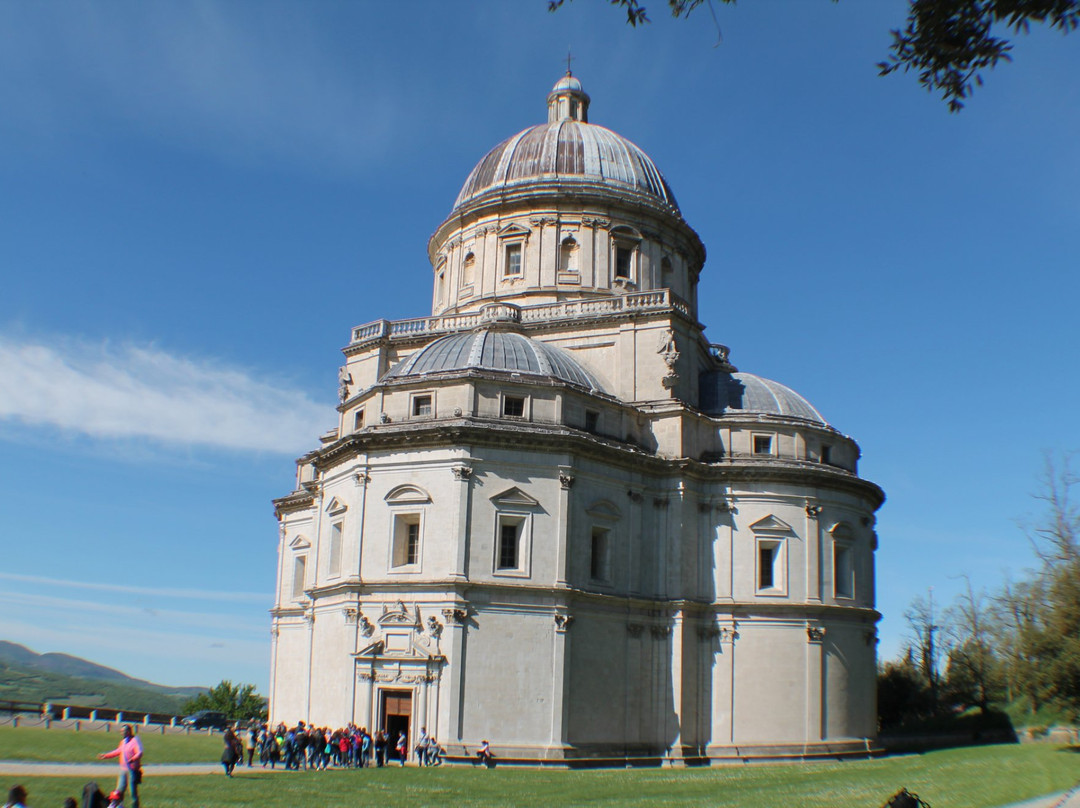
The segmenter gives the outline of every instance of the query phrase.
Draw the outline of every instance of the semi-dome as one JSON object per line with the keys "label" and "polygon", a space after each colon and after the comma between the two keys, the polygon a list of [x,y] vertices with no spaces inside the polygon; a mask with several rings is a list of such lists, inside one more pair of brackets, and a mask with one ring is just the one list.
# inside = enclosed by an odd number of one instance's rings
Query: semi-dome
{"label": "semi-dome", "polygon": [[700,404],[703,411],[712,415],[735,414],[761,414],[803,419],[827,426],[825,419],[805,398],[783,384],[751,374],[742,372],[711,372],[702,375],[700,383]]}
{"label": "semi-dome", "polygon": [[538,380],[562,382],[596,392],[604,392],[598,380],[564,350],[535,340],[513,331],[479,329],[471,332],[453,334],[437,339],[392,368],[383,376],[382,380],[402,379],[434,374],[477,369],[508,373],[531,377]]}
{"label": "semi-dome", "polygon": [[609,187],[624,194],[641,194],[678,212],[676,200],[665,179],[650,157],[634,143],[604,127],[588,123],[589,96],[584,92],[578,79],[568,74],[557,82],[548,97],[548,122],[527,129],[500,143],[479,162],[468,176],[455,202],[455,209],[471,201],[489,194],[505,192],[539,181],[554,181],[560,184],[589,184]]}

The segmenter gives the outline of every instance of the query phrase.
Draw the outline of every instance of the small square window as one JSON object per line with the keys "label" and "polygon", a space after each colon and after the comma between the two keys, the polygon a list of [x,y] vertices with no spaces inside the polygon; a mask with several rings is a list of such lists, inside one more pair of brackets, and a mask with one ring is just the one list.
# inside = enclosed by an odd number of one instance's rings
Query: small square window
{"label": "small square window", "polygon": [[418,394],[413,397],[412,402],[412,415],[415,417],[430,417],[433,413],[433,396],[430,394]]}
{"label": "small square window", "polygon": [[508,396],[503,397],[503,415],[517,418],[524,417],[525,411],[525,398],[518,396]]}
{"label": "small square window", "polygon": [[504,277],[510,277],[520,276],[522,273],[522,245],[518,243],[506,245],[505,250]]}
{"label": "small square window", "polygon": [[365,423],[365,413],[364,409],[358,409],[354,415],[354,431],[358,431],[364,427]]}
{"label": "small square window", "polygon": [[585,413],[585,418],[584,429],[588,432],[595,433],[598,431],[599,421],[599,412],[588,410]]}
{"label": "small square window", "polygon": [[753,435],[753,453],[756,455],[771,455],[773,446],[773,437],[769,435]]}

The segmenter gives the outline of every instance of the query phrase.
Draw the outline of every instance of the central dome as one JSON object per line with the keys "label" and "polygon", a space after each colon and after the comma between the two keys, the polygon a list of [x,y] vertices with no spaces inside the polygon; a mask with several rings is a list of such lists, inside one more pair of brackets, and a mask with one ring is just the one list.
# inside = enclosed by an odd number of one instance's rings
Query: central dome
{"label": "central dome", "polygon": [[641,194],[653,202],[660,202],[675,213],[679,212],[675,197],[663,176],[650,157],[632,142],[610,130],[587,122],[588,99],[578,79],[568,75],[558,81],[549,96],[549,119],[547,123],[531,127],[502,142],[488,153],[470,173],[455,202],[455,208],[488,195],[502,193],[539,181],[552,181],[561,185],[572,184],[608,186],[625,195]]}

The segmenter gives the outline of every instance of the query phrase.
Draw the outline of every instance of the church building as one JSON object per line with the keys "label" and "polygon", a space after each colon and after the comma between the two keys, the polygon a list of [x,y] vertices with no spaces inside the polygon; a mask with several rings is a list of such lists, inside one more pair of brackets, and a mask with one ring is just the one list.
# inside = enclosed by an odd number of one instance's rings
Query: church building
{"label": "church building", "polygon": [[271,721],[336,727],[348,724],[408,733],[410,750],[423,726],[455,758],[473,753],[485,738],[501,759],[558,763],[662,761],[674,764],[765,758],[864,755],[874,748],[876,717],[875,513],[885,498],[880,488],[858,476],[859,447],[799,394],[775,381],[737,370],[726,346],[709,342],[698,319],[698,282],[707,254],[654,161],[631,141],[589,121],[590,97],[569,72],[547,96],[547,120],[500,143],[478,162],[428,245],[434,283],[430,317],[362,324],[351,331],[339,380],[339,421],[298,464],[296,490],[274,502],[279,523],[277,591],[272,616]]}

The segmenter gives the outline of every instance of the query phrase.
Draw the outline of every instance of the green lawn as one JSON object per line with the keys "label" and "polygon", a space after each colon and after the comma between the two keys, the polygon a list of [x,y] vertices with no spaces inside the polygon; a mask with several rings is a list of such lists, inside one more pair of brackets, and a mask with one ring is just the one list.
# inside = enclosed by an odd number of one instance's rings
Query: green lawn
{"label": "green lawn", "polygon": [[[0,728],[0,760],[46,761],[53,762],[94,762],[98,753],[115,749],[121,738],[120,732],[84,731],[5,726]],[[162,735],[154,733],[153,729],[147,728],[138,734],[143,743],[147,764],[160,763],[179,763],[218,762],[223,746],[220,734],[209,736],[204,733]],[[6,791],[0,797],[6,796]]]}
{"label": "green lawn", "polygon": [[[232,780],[217,776],[156,776],[149,768],[143,788],[144,803],[155,808],[189,808],[193,806],[258,806],[262,808],[289,808],[311,804],[341,807],[362,805],[455,808],[462,806],[551,806],[588,805],[651,806],[738,806],[748,808],[835,808],[839,806],[879,806],[903,785],[937,808],[990,808],[1069,788],[1080,779],[1080,753],[1047,744],[974,747],[868,761],[726,767],[707,769],[600,770],[575,771],[502,768],[488,770],[471,768],[399,769],[287,773],[240,770]],[[55,806],[80,792],[87,778],[25,778],[32,806]],[[100,780],[101,785],[112,787],[112,777]]]}

